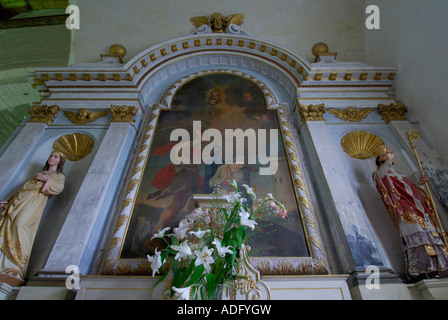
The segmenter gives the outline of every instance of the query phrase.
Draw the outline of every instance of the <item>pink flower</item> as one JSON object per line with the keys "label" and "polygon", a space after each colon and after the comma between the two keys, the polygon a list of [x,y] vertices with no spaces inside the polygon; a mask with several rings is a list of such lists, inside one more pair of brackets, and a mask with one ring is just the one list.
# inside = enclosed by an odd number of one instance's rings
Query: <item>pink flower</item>
{"label": "pink flower", "polygon": [[287,214],[286,209],[283,209],[282,213],[282,217],[283,219],[287,218]]}

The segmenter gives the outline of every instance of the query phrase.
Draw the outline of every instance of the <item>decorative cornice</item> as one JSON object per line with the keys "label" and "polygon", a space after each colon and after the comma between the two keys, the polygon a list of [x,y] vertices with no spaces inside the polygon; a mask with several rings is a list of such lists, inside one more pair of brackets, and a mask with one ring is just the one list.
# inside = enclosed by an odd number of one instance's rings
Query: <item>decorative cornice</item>
{"label": "decorative cornice", "polygon": [[407,113],[407,108],[403,103],[393,104],[393,103],[389,105],[378,104],[378,111],[381,115],[383,120],[387,123],[391,121],[406,121],[405,113]]}
{"label": "decorative cornice", "polygon": [[309,64],[306,60],[287,49],[265,41],[242,34],[228,33],[202,33],[166,42],[148,49],[133,58],[127,64],[117,64],[116,69],[104,69],[102,63],[93,64],[86,69],[84,66],[53,69],[39,69],[30,77],[35,86],[43,96],[48,96],[52,92],[90,88],[105,90],[110,89],[118,89],[126,91],[139,90],[144,86],[153,73],[175,62],[200,55],[214,55],[219,54],[249,58],[269,64],[281,72],[284,76],[288,77],[296,88],[383,88],[387,89],[391,87],[396,72],[396,68],[378,68],[360,64],[341,65],[337,63]]}
{"label": "decorative cornice", "polygon": [[345,121],[352,122],[359,122],[363,120],[371,113],[373,109],[372,108],[358,109],[355,108],[351,106],[344,109],[327,109],[328,113],[335,115],[336,117]]}
{"label": "decorative cornice", "polygon": [[137,113],[137,107],[133,106],[127,106],[125,105],[121,106],[111,105],[111,108],[109,112],[111,113],[113,118],[112,118],[111,122],[127,122],[131,123],[135,122],[134,117]]}
{"label": "decorative cornice", "polygon": [[326,111],[324,105],[325,104],[314,105],[310,105],[306,106],[299,103],[299,112],[302,118],[303,123],[304,122],[309,121],[325,121],[323,117],[323,115]]}
{"label": "decorative cornice", "polygon": [[31,116],[31,118],[29,122],[37,123],[41,123],[42,122],[47,124],[48,125],[52,123],[59,112],[60,110],[59,106],[55,105],[50,106],[44,105],[33,105],[29,113]]}

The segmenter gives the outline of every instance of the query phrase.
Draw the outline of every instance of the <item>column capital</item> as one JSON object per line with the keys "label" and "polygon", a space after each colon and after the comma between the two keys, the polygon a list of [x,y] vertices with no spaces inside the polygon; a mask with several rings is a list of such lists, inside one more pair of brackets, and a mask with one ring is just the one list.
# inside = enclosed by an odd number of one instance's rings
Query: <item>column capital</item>
{"label": "column capital", "polygon": [[387,123],[391,121],[407,121],[406,116],[405,118],[405,113],[407,113],[407,107],[402,103],[395,104],[393,103],[389,105],[379,104],[378,107],[378,111],[381,115],[383,120]]}
{"label": "column capital", "polygon": [[323,117],[323,115],[326,111],[326,110],[323,103],[318,105],[315,105],[311,104],[307,106],[308,105],[303,105],[299,103],[299,112],[302,118],[303,123],[304,122],[311,121],[325,121]]}
{"label": "column capital", "polygon": [[112,118],[111,122],[127,122],[131,123],[135,122],[134,118],[137,113],[137,107],[133,106],[127,106],[125,105],[121,106],[111,105],[110,113],[111,113],[113,118]]}
{"label": "column capital", "polygon": [[34,122],[45,123],[49,126],[54,120],[58,114],[60,110],[59,106],[55,105],[50,106],[44,105],[33,105],[29,113],[31,116],[31,118],[29,122]]}

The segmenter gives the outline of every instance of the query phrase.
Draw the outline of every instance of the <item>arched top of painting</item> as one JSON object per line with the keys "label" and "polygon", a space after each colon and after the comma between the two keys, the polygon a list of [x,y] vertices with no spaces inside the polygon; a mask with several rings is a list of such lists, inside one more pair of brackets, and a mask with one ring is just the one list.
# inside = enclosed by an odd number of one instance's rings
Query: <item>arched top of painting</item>
{"label": "arched top of painting", "polygon": [[[267,84],[281,97],[282,102],[293,103],[296,97],[296,91],[308,74],[311,67],[305,60],[283,47],[247,36],[228,34],[209,34],[205,35],[194,35],[170,40],[152,47],[142,52],[123,65],[133,83],[135,83],[144,97],[163,95],[159,89],[168,83],[173,83],[185,75],[199,73],[212,70],[229,69],[236,73],[244,73],[256,76]],[[144,102],[150,104],[156,102],[149,99]]]}
{"label": "arched top of painting", "polygon": [[188,76],[173,84],[165,93],[161,99],[160,103],[166,106],[171,110],[175,110],[180,111],[188,105],[189,110],[193,109],[198,111],[207,107],[216,108],[229,108],[236,105],[245,107],[248,112],[260,112],[279,102],[275,95],[264,83],[253,76],[245,73],[228,70],[220,70],[197,73]]}

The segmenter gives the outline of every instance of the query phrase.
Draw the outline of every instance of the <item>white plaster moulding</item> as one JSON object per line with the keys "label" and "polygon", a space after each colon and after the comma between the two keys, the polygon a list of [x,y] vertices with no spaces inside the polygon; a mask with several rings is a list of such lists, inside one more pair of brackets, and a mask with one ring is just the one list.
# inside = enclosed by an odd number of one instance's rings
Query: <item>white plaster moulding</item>
{"label": "white plaster moulding", "polygon": [[[350,63],[342,62],[310,64],[300,57],[280,46],[247,36],[227,34],[201,34],[174,39],[149,48],[140,53],[125,64],[96,63],[86,64],[79,64],[65,68],[38,68],[34,74],[30,75],[31,80],[38,79],[37,88],[47,95],[58,92],[126,92],[134,92],[145,96],[145,88],[149,83],[156,84],[154,76],[162,76],[160,70],[165,72],[171,68],[180,68],[183,63],[192,63],[193,59],[198,59],[195,72],[215,68],[235,69],[240,71],[245,68],[251,73],[264,73],[261,69],[257,70],[254,66],[258,64],[269,69],[268,73],[276,83],[279,79],[278,74],[282,74],[281,78],[286,79],[297,90],[307,90],[326,91],[335,88],[342,91],[350,90],[385,91],[391,88],[397,68],[383,67],[373,67],[360,63]],[[87,73],[91,80],[84,80]],[[364,73],[365,81],[359,78]],[[345,78],[347,74],[351,74],[350,79]],[[218,62],[213,62],[214,57]],[[100,74],[103,81],[99,80]],[[334,79],[330,80],[331,75]]]}

